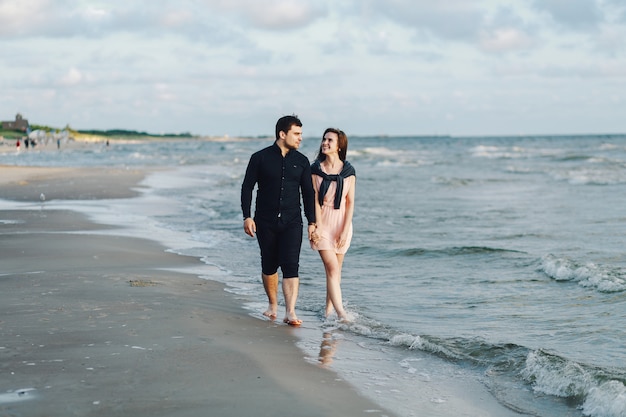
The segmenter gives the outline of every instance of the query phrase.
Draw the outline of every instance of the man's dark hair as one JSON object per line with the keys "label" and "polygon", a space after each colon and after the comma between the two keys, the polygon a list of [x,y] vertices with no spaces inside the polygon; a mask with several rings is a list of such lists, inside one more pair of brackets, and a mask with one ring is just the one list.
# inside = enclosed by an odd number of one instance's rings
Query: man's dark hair
{"label": "man's dark hair", "polygon": [[300,127],[302,127],[302,123],[296,114],[284,116],[279,119],[276,124],[275,135],[276,140],[280,139],[279,138],[279,132],[284,132],[285,134],[290,130],[293,125]]}

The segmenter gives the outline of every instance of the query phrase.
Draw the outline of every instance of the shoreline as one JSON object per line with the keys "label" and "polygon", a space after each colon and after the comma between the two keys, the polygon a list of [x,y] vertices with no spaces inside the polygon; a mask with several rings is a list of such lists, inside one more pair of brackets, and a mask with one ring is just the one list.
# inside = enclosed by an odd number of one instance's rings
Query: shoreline
{"label": "shoreline", "polygon": [[0,252],[3,258],[0,285],[0,414],[37,416],[71,414],[97,416],[123,415],[144,416],[193,416],[201,413],[226,416],[289,414],[295,416],[394,416],[357,392],[354,387],[339,378],[335,372],[306,361],[297,345],[297,329],[252,317],[219,282],[202,279],[191,271],[203,264],[198,259],[169,253],[160,244],[146,239],[97,234],[97,230],[116,228],[94,223],[79,212],[38,207],[43,192],[48,200],[131,198],[148,170],[131,170],[116,168],[41,168],[1,166],[0,199],[34,204],[32,208],[0,209]]}

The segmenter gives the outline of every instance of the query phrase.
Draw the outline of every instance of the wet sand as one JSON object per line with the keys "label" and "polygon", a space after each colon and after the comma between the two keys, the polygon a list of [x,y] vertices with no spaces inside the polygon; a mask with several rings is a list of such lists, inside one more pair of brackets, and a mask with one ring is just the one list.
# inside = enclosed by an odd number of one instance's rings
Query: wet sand
{"label": "wet sand", "polygon": [[280,416],[393,416],[359,394],[332,371],[306,361],[296,345],[298,329],[252,317],[222,285],[183,271],[199,267],[199,259],[171,254],[154,241],[97,233],[111,227],[96,224],[78,212],[47,209],[39,200],[43,192],[46,201],[118,198],[132,197],[145,173],[141,170],[5,167],[0,165],[0,199],[25,202],[26,208],[0,210],[0,416]]}

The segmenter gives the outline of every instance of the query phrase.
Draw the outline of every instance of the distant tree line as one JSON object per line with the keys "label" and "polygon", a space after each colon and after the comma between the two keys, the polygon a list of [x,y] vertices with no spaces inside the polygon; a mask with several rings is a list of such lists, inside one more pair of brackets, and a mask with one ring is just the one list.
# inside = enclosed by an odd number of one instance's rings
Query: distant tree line
{"label": "distant tree line", "polygon": [[101,130],[89,129],[91,130],[77,130],[72,128],[68,125],[64,128],[61,129],[44,125],[30,124],[30,131],[41,130],[48,132],[58,132],[63,130],[67,130],[71,133],[77,133],[109,137],[114,137],[125,136],[123,137],[133,136],[146,137],[189,138],[193,137],[192,133],[186,132],[177,134],[171,133],[161,134],[157,134],[139,131],[119,129]]}
{"label": "distant tree line", "polygon": [[[56,128],[48,126],[42,125],[33,124],[29,124],[30,130],[33,131],[38,130],[42,130],[48,132],[52,132],[64,130],[62,129]],[[68,125],[68,129],[69,131],[69,127]]]}
{"label": "distant tree line", "polygon": [[163,134],[157,134],[138,131],[131,130],[117,129],[112,129],[110,130],[76,130],[76,132],[84,134],[103,136],[109,137],[124,136],[132,136],[155,137],[171,137],[190,138],[194,136],[191,133],[187,132],[176,134],[171,133]]}

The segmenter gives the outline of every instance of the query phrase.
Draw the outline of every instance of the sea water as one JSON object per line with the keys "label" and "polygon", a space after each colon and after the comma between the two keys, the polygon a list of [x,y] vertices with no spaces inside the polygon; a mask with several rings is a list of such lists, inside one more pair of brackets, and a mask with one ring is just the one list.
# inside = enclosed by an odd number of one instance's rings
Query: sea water
{"label": "sea water", "polygon": [[[354,322],[347,324],[322,319],[325,296],[325,278],[319,256],[303,243],[298,313],[304,320],[300,344],[306,359],[335,370],[365,394],[402,415],[436,415],[456,402],[449,393],[477,384],[508,409],[528,415],[626,417],[626,255],[624,249],[626,222],[626,135],[595,136],[471,137],[351,137],[348,156],[357,173],[354,237],[344,264],[342,283],[344,302]],[[266,303],[261,281],[257,242],[243,233],[239,198],[242,179],[250,154],[272,143],[272,139],[224,140],[177,140],[173,141],[123,142],[54,151],[32,150],[0,154],[0,165],[160,167],[144,181],[141,198],[90,202],[45,202],[46,205],[82,210],[104,221],[129,226],[126,233],[157,238],[175,252],[198,257],[218,271],[203,277],[221,281],[253,315],[260,318]],[[312,160],[320,143],[318,138],[305,138],[300,150]]]}

